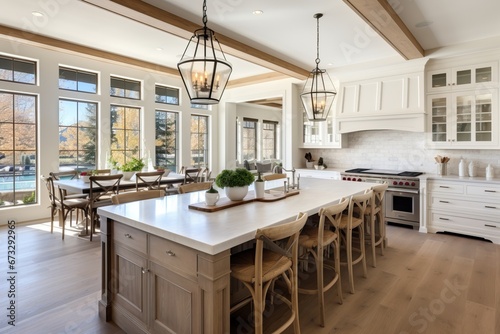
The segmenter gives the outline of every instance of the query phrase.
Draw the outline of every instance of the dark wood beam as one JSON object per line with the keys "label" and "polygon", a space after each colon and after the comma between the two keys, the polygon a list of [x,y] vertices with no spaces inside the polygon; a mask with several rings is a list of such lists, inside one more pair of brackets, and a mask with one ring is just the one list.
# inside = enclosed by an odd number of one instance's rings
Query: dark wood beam
{"label": "dark wood beam", "polygon": [[386,0],[344,0],[345,3],[353,10],[399,53],[407,60],[412,59],[420,58],[424,56],[424,50],[394,10]]}

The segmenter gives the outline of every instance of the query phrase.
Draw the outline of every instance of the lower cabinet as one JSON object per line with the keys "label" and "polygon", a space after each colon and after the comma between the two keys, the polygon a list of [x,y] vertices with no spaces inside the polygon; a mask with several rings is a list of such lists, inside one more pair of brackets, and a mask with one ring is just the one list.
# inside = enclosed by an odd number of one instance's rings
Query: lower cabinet
{"label": "lower cabinet", "polygon": [[489,240],[500,245],[500,184],[477,181],[468,181],[428,180],[428,209],[427,226],[429,231],[434,233],[442,231],[451,232],[479,237]]}
{"label": "lower cabinet", "polygon": [[197,251],[122,224],[114,222],[113,229],[111,270],[112,280],[112,319],[124,330],[129,333],[202,333],[202,305],[201,290],[196,279]]}

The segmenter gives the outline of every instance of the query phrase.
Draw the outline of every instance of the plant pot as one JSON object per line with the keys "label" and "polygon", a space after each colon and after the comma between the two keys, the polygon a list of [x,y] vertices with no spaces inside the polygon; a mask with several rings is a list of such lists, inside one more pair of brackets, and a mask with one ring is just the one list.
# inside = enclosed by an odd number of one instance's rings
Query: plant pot
{"label": "plant pot", "polygon": [[81,175],[80,177],[84,183],[90,183],[90,175]]}
{"label": "plant pot", "polygon": [[310,161],[306,161],[306,168],[312,168],[310,169],[314,168],[314,161],[308,162]]}
{"label": "plant pot", "polygon": [[231,200],[234,201],[238,201],[243,200],[243,198],[247,195],[248,191],[248,186],[244,186],[242,187],[225,187],[226,196]]}
{"label": "plant pot", "polygon": [[261,181],[257,182],[258,181],[254,182],[255,192],[255,197],[258,198],[263,198],[264,196],[265,186],[265,182]]}
{"label": "plant pot", "polygon": [[122,172],[123,176],[123,180],[129,180],[133,177],[136,172],[134,171],[126,171]]}
{"label": "plant pot", "polygon": [[205,201],[207,206],[215,206],[219,199],[220,198],[219,193],[213,193],[205,192]]}

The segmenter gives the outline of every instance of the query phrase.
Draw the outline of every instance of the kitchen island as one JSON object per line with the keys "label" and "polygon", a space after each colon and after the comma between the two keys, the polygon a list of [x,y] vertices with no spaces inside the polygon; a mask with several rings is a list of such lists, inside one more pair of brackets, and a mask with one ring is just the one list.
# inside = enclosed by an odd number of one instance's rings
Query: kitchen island
{"label": "kitchen island", "polygon": [[[187,205],[204,201],[204,191],[104,207],[98,209],[101,221],[102,266],[102,295],[99,305],[99,316],[107,321],[112,320],[128,333],[229,333],[230,283],[230,256],[232,248],[253,240],[257,229],[294,220],[298,212],[305,212],[311,215],[317,213],[321,207],[335,203],[340,199],[369,189],[374,184],[365,182],[358,183],[335,180],[300,179],[300,194],[273,202],[252,202],[215,212],[205,212],[189,209]],[[282,185],[283,180],[266,182],[267,189]]]}

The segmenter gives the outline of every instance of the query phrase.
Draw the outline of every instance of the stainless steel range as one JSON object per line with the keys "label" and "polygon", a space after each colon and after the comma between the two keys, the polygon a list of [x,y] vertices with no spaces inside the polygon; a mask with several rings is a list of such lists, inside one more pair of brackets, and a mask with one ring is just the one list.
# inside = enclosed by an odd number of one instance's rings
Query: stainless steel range
{"label": "stainless steel range", "polygon": [[385,199],[385,223],[389,222],[411,226],[415,229],[418,229],[420,224],[420,198],[419,193],[420,181],[418,176],[424,173],[411,171],[400,171],[380,169],[358,168],[351,169],[341,173],[342,179],[347,181],[380,183],[387,182],[389,186],[386,192]]}

